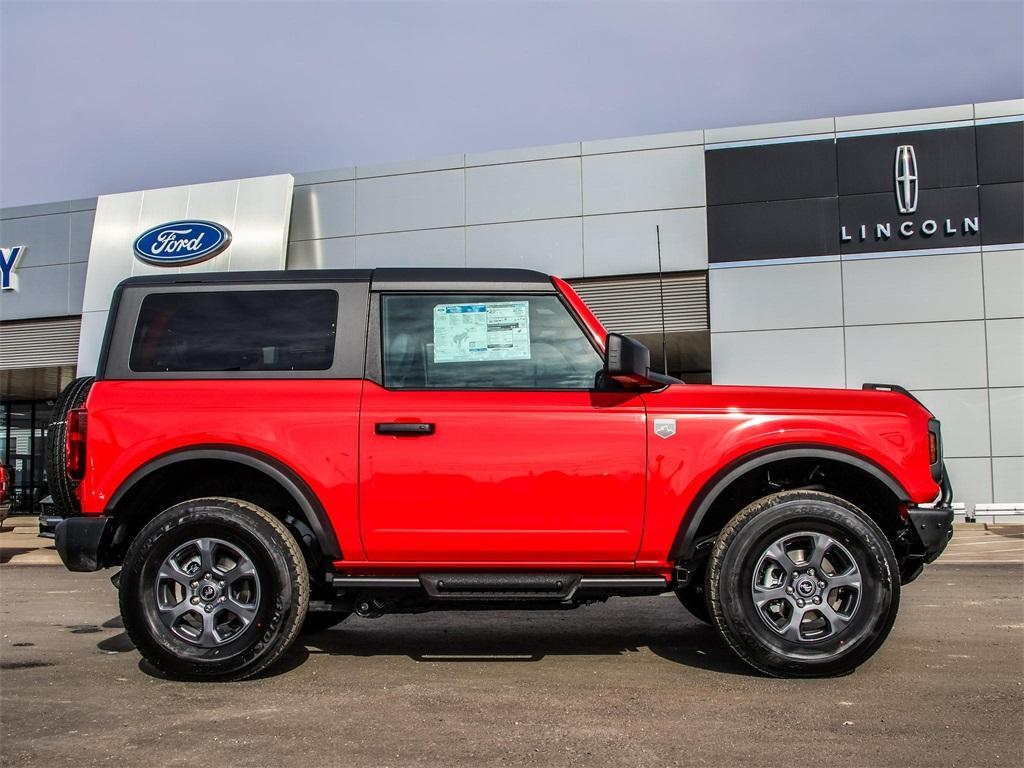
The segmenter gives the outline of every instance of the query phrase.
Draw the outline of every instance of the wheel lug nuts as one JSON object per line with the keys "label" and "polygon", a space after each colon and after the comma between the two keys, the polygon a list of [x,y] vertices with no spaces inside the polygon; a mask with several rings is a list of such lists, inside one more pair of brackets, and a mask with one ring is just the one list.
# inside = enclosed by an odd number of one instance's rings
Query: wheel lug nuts
{"label": "wheel lug nuts", "polygon": [[792,594],[794,590],[793,589],[792,587],[788,587],[787,586],[786,591],[788,594]]}
{"label": "wheel lug nuts", "polygon": [[211,605],[207,605],[205,608],[205,610],[207,613],[211,612],[213,608]]}
{"label": "wheel lug nuts", "polygon": [[211,574],[207,572],[207,573],[204,574],[204,578],[208,580],[212,579],[211,578]]}
{"label": "wheel lug nuts", "polygon": [[222,588],[224,587],[224,583],[223,581],[219,581],[218,584],[219,587]]}
{"label": "wheel lug nuts", "polygon": [[197,597],[192,597],[191,599],[191,603],[194,604],[198,604],[199,602],[199,598]]}
{"label": "wheel lug nuts", "polygon": [[802,607],[801,608],[805,606],[805,602],[802,598],[797,600],[798,607]]}
{"label": "wheel lug nuts", "polygon": [[823,588],[826,586],[825,583],[826,582],[820,581],[818,582],[818,586],[819,588]]}
{"label": "wheel lug nuts", "polygon": [[198,584],[198,582],[196,581],[192,581],[189,585],[193,588],[197,588]]}
{"label": "wheel lug nuts", "polygon": [[812,576],[812,578],[815,574],[815,570],[812,568],[808,570],[808,575]]}
{"label": "wheel lug nuts", "polygon": [[817,606],[817,604],[821,604],[821,597],[819,596],[815,596],[813,600],[813,601]]}
{"label": "wheel lug nuts", "polygon": [[218,601],[222,603],[226,601],[226,597],[225,596],[221,596]]}

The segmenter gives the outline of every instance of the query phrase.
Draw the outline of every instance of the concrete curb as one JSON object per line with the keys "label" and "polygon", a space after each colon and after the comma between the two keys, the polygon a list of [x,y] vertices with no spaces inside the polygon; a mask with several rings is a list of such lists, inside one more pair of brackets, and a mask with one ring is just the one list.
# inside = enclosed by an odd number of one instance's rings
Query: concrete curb
{"label": "concrete curb", "polygon": [[20,515],[7,518],[0,527],[0,567],[11,566],[53,566],[62,564],[52,539],[38,537],[38,517]]}

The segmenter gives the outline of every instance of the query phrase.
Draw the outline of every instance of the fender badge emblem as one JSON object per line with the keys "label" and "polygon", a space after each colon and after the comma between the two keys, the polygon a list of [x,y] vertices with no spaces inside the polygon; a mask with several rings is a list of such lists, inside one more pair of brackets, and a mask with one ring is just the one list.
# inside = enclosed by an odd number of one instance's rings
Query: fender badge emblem
{"label": "fender badge emblem", "polygon": [[666,439],[675,435],[676,431],[676,420],[672,419],[654,419],[654,433],[660,437]]}

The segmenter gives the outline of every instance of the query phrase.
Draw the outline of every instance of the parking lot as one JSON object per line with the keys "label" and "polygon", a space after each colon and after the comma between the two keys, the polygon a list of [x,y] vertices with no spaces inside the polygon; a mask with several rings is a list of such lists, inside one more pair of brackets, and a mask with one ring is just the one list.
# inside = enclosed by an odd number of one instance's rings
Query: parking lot
{"label": "parking lot", "polygon": [[350,620],[327,632],[305,637],[269,675],[234,685],[181,683],[163,679],[141,661],[122,631],[109,573],[71,574],[58,567],[8,565],[0,568],[2,765],[329,765],[358,766],[605,765],[726,765],[807,762],[854,766],[1021,765],[1024,751],[1024,565],[1009,563],[989,565],[935,565],[905,591],[902,613],[886,645],[868,664],[844,679],[791,681],[762,678],[732,659],[712,630],[691,618],[672,596],[623,600],[566,612],[429,614]]}

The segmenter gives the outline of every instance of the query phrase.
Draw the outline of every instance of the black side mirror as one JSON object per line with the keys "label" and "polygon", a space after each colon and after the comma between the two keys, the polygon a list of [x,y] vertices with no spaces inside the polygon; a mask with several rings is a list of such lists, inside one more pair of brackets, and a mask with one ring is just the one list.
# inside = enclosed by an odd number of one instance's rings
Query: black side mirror
{"label": "black side mirror", "polygon": [[607,339],[604,373],[606,377],[615,381],[621,385],[631,389],[660,386],[665,384],[682,383],[677,379],[650,370],[650,352],[647,347],[638,341],[622,334],[609,333]]}

